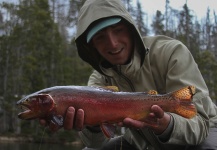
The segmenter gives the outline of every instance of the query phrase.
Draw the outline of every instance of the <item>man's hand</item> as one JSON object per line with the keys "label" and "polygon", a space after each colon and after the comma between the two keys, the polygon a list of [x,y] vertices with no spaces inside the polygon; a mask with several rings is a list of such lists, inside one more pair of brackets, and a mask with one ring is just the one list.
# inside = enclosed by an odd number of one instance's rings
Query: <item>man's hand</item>
{"label": "man's hand", "polygon": [[148,128],[152,129],[154,133],[159,135],[160,134],[164,132],[168,126],[170,122],[171,116],[163,111],[158,105],[154,105],[151,107],[151,111],[147,119],[146,119],[142,121],[134,120],[130,118],[125,118],[122,123],[119,123],[120,126],[124,126],[139,129]]}
{"label": "man's hand", "polygon": [[[64,121],[63,126],[65,130],[70,130],[74,129],[78,130],[82,130],[84,125],[83,122],[84,124],[84,111],[81,109],[79,109],[76,113],[74,107],[69,107],[67,110]],[[41,119],[40,121],[39,119],[40,124],[44,126],[48,125],[51,130],[53,131],[57,131],[60,127],[58,127],[51,123],[49,125],[45,120]]]}

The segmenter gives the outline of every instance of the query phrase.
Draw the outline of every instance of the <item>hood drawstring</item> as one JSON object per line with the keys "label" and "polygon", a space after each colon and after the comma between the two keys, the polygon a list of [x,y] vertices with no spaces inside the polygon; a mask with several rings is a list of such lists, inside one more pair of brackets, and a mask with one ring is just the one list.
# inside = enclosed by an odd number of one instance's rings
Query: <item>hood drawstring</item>
{"label": "hood drawstring", "polygon": [[122,72],[121,70],[121,66],[119,65],[117,66],[116,66],[113,68],[115,72],[119,75],[120,78],[125,80],[128,84],[130,87],[133,93],[134,91],[135,93],[135,88],[133,84],[130,79],[125,76]]}

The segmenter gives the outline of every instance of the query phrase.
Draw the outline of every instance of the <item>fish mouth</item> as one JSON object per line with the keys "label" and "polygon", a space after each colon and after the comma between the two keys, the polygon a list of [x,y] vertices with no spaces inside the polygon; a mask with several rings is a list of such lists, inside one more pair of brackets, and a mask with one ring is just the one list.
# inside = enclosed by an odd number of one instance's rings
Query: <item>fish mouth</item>
{"label": "fish mouth", "polygon": [[35,117],[35,115],[33,111],[31,110],[29,105],[23,104],[18,104],[22,112],[21,111],[18,115],[18,118],[26,120],[34,119]]}
{"label": "fish mouth", "polygon": [[20,105],[20,109],[24,111],[30,111],[30,109],[28,105]]}

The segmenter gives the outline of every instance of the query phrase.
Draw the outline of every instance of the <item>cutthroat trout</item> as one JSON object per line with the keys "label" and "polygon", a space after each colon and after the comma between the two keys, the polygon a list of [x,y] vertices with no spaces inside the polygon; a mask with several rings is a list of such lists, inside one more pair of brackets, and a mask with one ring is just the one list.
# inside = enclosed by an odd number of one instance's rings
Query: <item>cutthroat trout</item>
{"label": "cutthroat trout", "polygon": [[[165,94],[159,94],[155,91],[143,92],[118,92],[115,87],[105,87],[77,86],[57,86],[55,87],[47,88],[27,96],[17,102],[17,105],[26,110],[18,114],[18,118],[28,120],[39,118],[44,119],[55,124],[59,126],[63,126],[63,122],[66,111],[69,106],[73,106],[75,110],[82,109],[85,111],[84,125],[93,126],[107,124],[112,124],[123,121],[123,119],[128,117],[137,120],[141,120],[146,118],[150,112],[151,105],[158,105],[166,112],[176,113],[181,116],[189,119],[195,116],[197,112],[195,107],[192,101],[192,97],[195,93],[195,86],[188,86],[176,91]],[[104,130],[101,125],[102,130],[106,134]]]}

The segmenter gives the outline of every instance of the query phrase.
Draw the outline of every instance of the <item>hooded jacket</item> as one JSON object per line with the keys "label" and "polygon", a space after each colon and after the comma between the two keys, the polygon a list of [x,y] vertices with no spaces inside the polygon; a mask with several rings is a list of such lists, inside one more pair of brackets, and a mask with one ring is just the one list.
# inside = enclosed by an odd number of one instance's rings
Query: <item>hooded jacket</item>
{"label": "hooded jacket", "polygon": [[[185,86],[194,85],[196,88],[196,93],[193,97],[193,101],[198,111],[197,115],[191,119],[186,119],[174,113],[170,113],[173,119],[173,124],[172,131],[168,140],[162,142],[151,130],[147,129],[138,130],[132,129],[127,129],[126,133],[123,135],[126,140],[138,149],[160,149],[171,150],[176,148],[178,150],[184,149],[191,145],[199,145],[207,136],[210,128],[217,126],[217,107],[212,101],[209,96],[209,92],[196,63],[187,47],[177,40],[164,36],[142,37],[132,18],[123,5],[120,0],[87,0],[81,9],[78,18],[77,32],[76,39],[76,43],[79,55],[82,59],[88,63],[95,69],[89,79],[88,85],[95,86],[100,86],[115,85],[122,91],[136,92],[147,91],[151,89],[158,91],[158,93],[162,94],[177,90]],[[104,61],[99,54],[96,49],[92,48],[86,41],[86,35],[90,28],[98,21],[103,18],[111,17],[113,16],[118,16],[129,23],[129,29],[133,31],[134,37],[135,48],[130,62],[126,65],[122,65],[105,67],[102,62]],[[80,134],[81,138],[86,146],[95,148],[100,146],[108,141],[102,133],[93,132],[85,128]]]}

